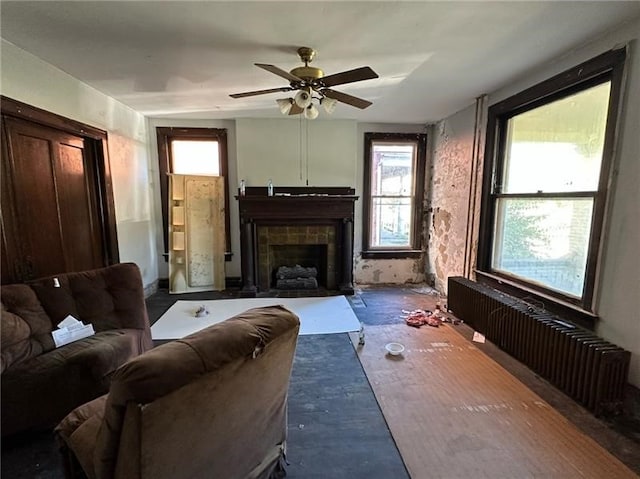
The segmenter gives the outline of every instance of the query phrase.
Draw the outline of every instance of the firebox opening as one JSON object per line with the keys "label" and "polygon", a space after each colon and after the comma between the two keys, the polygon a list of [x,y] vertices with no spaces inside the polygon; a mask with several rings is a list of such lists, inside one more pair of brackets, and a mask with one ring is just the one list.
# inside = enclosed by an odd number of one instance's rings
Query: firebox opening
{"label": "firebox opening", "polygon": [[[274,289],[278,288],[276,274],[281,265],[292,268],[298,265],[304,268],[315,268],[317,271],[316,281],[319,288],[327,288],[327,261],[328,253],[326,244],[319,244],[301,245],[271,245],[269,262],[272,267],[270,277],[270,287]],[[294,289],[310,289],[308,288],[300,287]],[[308,283],[308,281],[301,281],[301,284]]]}

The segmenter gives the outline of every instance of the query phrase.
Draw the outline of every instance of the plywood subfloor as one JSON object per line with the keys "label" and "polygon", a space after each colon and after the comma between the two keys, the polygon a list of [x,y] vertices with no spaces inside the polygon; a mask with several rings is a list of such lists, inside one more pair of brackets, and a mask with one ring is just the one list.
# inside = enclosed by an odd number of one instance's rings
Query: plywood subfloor
{"label": "plywood subfloor", "polygon": [[[424,326],[418,330],[402,324],[365,327],[366,343],[364,347],[357,347],[359,357],[394,438],[412,478],[466,478],[637,478],[636,474],[569,422],[529,389],[463,337],[449,323],[437,328]],[[389,342],[401,342],[407,348],[402,356],[392,357],[385,354],[384,345]],[[351,334],[352,342],[357,345],[357,335]]]}

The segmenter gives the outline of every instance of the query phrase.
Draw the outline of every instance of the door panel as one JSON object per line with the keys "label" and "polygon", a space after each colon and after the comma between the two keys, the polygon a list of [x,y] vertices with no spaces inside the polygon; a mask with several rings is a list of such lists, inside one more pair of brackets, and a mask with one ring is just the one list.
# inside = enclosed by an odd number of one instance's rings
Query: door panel
{"label": "door panel", "polygon": [[[36,277],[65,270],[62,241],[58,215],[53,166],[53,154],[50,142],[45,139],[36,138],[9,128],[11,160],[11,170],[10,177],[14,203],[13,207],[16,214],[16,230],[20,238],[13,238],[20,253],[17,259],[19,268],[27,268],[19,274]],[[42,254],[38,252],[50,252],[50,254]]]}
{"label": "door panel", "polygon": [[65,245],[67,267],[74,271],[86,270],[101,264],[102,260],[99,226],[93,217],[92,211],[96,211],[97,206],[93,200],[90,187],[87,180],[93,177],[91,171],[85,167],[84,146],[73,143],[60,143],[58,145],[58,159],[55,170],[62,235]]}
{"label": "door panel", "polygon": [[3,117],[3,133],[8,148],[3,148],[3,170],[2,187],[9,192],[2,195],[2,224],[7,257],[8,271],[2,271],[2,283],[21,281],[52,274],[95,268],[103,265],[103,246],[96,195],[94,170],[85,152],[84,138],[19,119]]}

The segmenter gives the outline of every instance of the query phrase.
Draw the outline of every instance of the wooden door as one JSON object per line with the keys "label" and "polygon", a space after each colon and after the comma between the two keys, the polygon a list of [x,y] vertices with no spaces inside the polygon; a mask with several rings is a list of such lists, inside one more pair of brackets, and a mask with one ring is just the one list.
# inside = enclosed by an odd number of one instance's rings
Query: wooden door
{"label": "wooden door", "polygon": [[17,118],[3,116],[2,141],[1,219],[2,223],[2,283],[20,282],[47,275],[95,268],[105,265],[104,247],[96,180],[96,164],[82,137]]}

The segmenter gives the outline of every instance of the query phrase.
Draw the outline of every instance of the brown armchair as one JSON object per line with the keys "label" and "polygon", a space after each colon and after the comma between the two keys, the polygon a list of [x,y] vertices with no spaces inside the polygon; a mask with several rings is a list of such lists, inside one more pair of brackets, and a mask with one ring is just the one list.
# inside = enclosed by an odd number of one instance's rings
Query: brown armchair
{"label": "brown armchair", "polygon": [[109,394],[75,409],[55,428],[65,461],[66,477],[81,477],[83,471],[91,479],[123,478],[130,479],[218,478],[222,479],[273,478],[282,476],[286,439],[286,408],[288,387],[299,327],[298,317],[280,305],[253,309],[186,337],[157,347],[121,366],[113,375]]}

